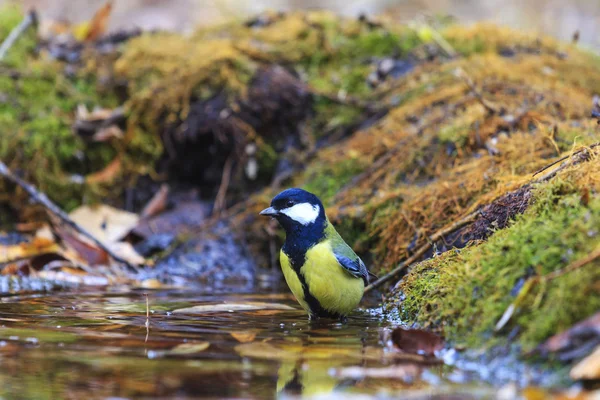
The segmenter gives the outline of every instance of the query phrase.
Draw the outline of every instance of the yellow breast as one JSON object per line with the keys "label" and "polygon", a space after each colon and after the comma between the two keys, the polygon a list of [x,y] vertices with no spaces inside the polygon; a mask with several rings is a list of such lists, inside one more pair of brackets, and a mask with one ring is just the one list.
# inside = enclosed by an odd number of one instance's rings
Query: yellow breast
{"label": "yellow breast", "polygon": [[[308,287],[309,291],[325,310],[345,316],[357,307],[363,295],[364,284],[362,279],[354,277],[345,271],[336,259],[328,241],[324,241],[309,249],[306,254],[305,262],[300,271]],[[310,309],[304,298],[304,290],[297,274],[292,268],[288,258],[282,250],[280,257],[283,273],[291,290],[303,308],[310,313]]]}

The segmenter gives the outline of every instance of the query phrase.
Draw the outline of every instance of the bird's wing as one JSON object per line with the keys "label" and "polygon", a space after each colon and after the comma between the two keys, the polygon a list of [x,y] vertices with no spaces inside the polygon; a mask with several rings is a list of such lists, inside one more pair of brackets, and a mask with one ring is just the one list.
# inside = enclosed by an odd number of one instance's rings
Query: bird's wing
{"label": "bird's wing", "polygon": [[362,278],[367,286],[369,282],[369,274],[364,264],[361,259],[357,257],[353,260],[350,258],[340,254],[335,254],[338,262],[346,272],[357,278]]}
{"label": "bird's wing", "polygon": [[332,245],[333,254],[334,253],[338,262],[342,268],[356,278],[362,278],[365,284],[368,285],[369,281],[369,273],[367,268],[363,262],[347,243],[342,238],[329,222],[328,227],[329,240]]}

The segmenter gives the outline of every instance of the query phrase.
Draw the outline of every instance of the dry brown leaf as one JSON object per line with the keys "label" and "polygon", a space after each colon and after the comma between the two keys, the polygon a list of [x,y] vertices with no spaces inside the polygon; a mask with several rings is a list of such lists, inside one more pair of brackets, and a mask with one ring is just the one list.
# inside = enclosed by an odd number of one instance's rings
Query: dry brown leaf
{"label": "dry brown leaf", "polygon": [[122,169],[122,165],[121,158],[117,156],[103,169],[87,176],[85,180],[89,183],[105,183],[114,181],[117,176],[118,176]]}
{"label": "dry brown leaf", "polygon": [[92,243],[92,242],[66,227],[55,226],[55,230],[57,234],[62,240],[67,249],[67,251],[63,254],[69,259],[76,259],[73,261],[82,261],[86,264],[91,266],[98,265],[107,265],[109,261],[109,257],[107,253]]}
{"label": "dry brown leaf", "polygon": [[180,344],[175,347],[167,352],[167,354],[176,355],[181,355],[192,354],[200,352],[206,350],[210,346],[210,342],[192,342],[190,343],[186,343]]}
{"label": "dry brown leaf", "polygon": [[156,279],[147,279],[143,281],[141,281],[139,286],[140,288],[149,289],[159,289],[164,287],[165,285],[158,280]]}
{"label": "dry brown leaf", "polygon": [[19,276],[23,277],[28,276],[33,272],[29,264],[29,260],[22,260],[9,264],[5,266],[1,269],[1,275],[8,276]]}
{"label": "dry brown leaf", "polygon": [[259,316],[270,316],[279,314],[283,312],[282,310],[257,310],[252,312],[252,315]]}
{"label": "dry brown leaf", "polygon": [[54,241],[46,238],[36,237],[30,242],[25,242],[14,245],[0,245],[0,263],[4,263],[19,259],[27,258],[44,253],[58,252],[60,248]]}
{"label": "dry brown leaf", "polygon": [[427,331],[416,329],[409,329],[397,328],[392,331],[391,337],[392,341],[398,350],[408,353],[430,355],[434,355],[435,351],[443,349],[444,345],[444,340],[439,336]]}
{"label": "dry brown leaf", "polygon": [[595,348],[595,349],[592,353],[583,359],[579,362],[571,369],[570,374],[571,378],[575,380],[596,380],[600,379],[600,345]]}
{"label": "dry brown leaf", "polygon": [[170,189],[168,184],[163,184],[160,188],[154,195],[148,203],[146,204],[141,213],[141,218],[146,218],[154,216],[162,212],[167,208],[167,204],[168,196]]}
{"label": "dry brown leaf", "polygon": [[230,332],[231,336],[239,342],[242,343],[246,343],[254,341],[258,332],[256,331],[249,330],[247,331],[236,331]]}
{"label": "dry brown leaf", "polygon": [[557,353],[560,360],[567,361],[588,354],[590,343],[593,343],[600,338],[600,311],[592,316],[584,320],[579,322],[570,328],[551,337],[536,349],[542,354]]}
{"label": "dry brown leaf", "polygon": [[235,350],[240,356],[245,357],[274,360],[292,359],[297,359],[298,355],[296,352],[283,349],[265,342],[253,342],[251,343],[246,343],[235,346]]}
{"label": "dry brown leaf", "polygon": [[333,376],[340,379],[360,379],[369,378],[392,379],[412,380],[420,374],[422,369],[419,365],[413,364],[402,364],[381,368],[367,368],[356,366],[348,367],[334,370]]}
{"label": "dry brown leaf", "polygon": [[99,38],[104,35],[107,29],[108,23],[109,18],[112,11],[112,1],[108,1],[105,5],[96,12],[90,22],[89,27],[85,36],[85,41],[93,41]]}
{"label": "dry brown leaf", "polygon": [[145,259],[136,251],[130,243],[126,242],[118,242],[106,246],[111,250],[111,251],[122,259],[125,260],[131,264],[137,265],[141,265],[145,263]]}
{"label": "dry brown leaf", "polygon": [[105,205],[93,206],[81,206],[69,214],[69,218],[89,232],[104,245],[108,247],[115,243],[120,241],[138,222],[139,218],[136,214]]}
{"label": "dry brown leaf", "polygon": [[293,310],[295,309],[284,304],[256,302],[249,302],[245,303],[230,303],[208,304],[173,310],[173,313],[200,314],[212,312],[225,312],[244,311],[263,310],[267,309],[276,310]]}
{"label": "dry brown leaf", "polygon": [[116,125],[111,125],[107,127],[101,128],[91,137],[94,142],[104,142],[108,141],[112,139],[122,139],[124,136],[123,130]]}

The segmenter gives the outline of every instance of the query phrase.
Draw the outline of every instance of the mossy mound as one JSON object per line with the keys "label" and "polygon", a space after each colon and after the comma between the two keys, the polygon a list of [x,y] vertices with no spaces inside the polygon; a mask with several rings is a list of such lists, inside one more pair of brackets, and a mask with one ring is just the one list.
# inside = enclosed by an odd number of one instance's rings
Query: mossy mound
{"label": "mossy mound", "polygon": [[[549,181],[535,184],[534,172],[579,148],[598,142],[600,136],[596,121],[590,118],[592,96],[600,91],[600,65],[598,57],[572,46],[486,24],[467,28],[452,26],[439,32],[458,55],[452,59],[435,57],[431,62],[419,64],[414,71],[379,88],[382,103],[391,104],[388,114],[374,125],[358,131],[343,142],[319,151],[304,172],[292,177],[290,183],[313,191],[325,201],[330,218],[379,275],[391,270],[429,240],[429,236],[478,210],[484,210],[474,224],[437,242],[424,258],[436,256],[413,267],[400,283],[398,291],[388,299],[387,307],[400,309],[404,320],[443,330],[449,339],[480,346],[492,337],[517,336],[527,349],[599,309],[597,262],[545,281],[544,277],[587,255],[598,246],[597,222],[598,182],[598,160],[595,151],[585,164],[568,168]],[[497,333],[493,327],[517,295],[522,280],[537,276],[542,284],[532,288],[520,302],[512,320]],[[246,225],[254,220],[251,214],[260,210],[277,190],[273,189],[254,199],[237,219]],[[252,237],[266,236],[257,228]],[[589,201],[579,201],[584,192]]]}
{"label": "mossy mound", "polygon": [[[600,281],[600,260],[595,260],[571,271],[567,266],[583,258],[600,247],[600,199],[597,195],[588,200],[586,193],[596,193],[600,189],[599,168],[597,162],[574,168],[561,174],[551,182],[537,185],[533,189],[532,206],[505,229],[496,230],[486,242],[473,245],[459,251],[449,251],[419,264],[400,282],[397,291],[388,306],[399,308],[404,319],[430,327],[440,327],[445,334],[464,344],[475,345],[498,343],[497,338],[505,334],[518,335],[523,346],[528,350],[556,332],[564,330],[600,309],[600,297],[597,292],[597,286]],[[517,306],[507,325],[495,333],[495,326],[512,303]]]}
{"label": "mossy mound", "polygon": [[[230,189],[221,205],[230,204],[265,185],[289,163],[295,165],[323,139],[371,114],[356,104],[356,99],[368,99],[374,92],[367,80],[379,57],[390,54],[400,57],[419,44],[416,34],[403,25],[391,29],[323,12],[287,14],[267,14],[254,21],[239,22],[200,30],[190,37],[167,33],[145,33],[123,43],[106,45],[106,37],[95,43],[72,43],[71,47],[38,42],[33,29],[17,41],[2,64],[6,71],[0,78],[0,90],[6,100],[0,103],[2,127],[0,158],[65,208],[70,209],[84,202],[108,201],[119,206],[125,206],[124,192],[146,175],[144,186],[149,181],[182,180],[201,187],[204,198],[214,198],[220,189]],[[72,131],[79,105],[112,109],[123,104],[126,118],[122,135],[101,143],[88,141]],[[4,7],[0,13],[0,40],[4,39],[23,17],[17,7]],[[13,199],[3,199],[19,209],[22,203]],[[140,206],[144,196],[130,193]],[[357,96],[350,101],[343,100],[348,96]]]}

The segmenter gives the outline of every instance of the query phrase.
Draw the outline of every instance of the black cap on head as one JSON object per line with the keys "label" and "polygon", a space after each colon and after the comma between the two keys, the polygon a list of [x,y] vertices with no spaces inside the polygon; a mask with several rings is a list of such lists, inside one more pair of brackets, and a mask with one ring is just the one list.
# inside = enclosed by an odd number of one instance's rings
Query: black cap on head
{"label": "black cap on head", "polygon": [[271,202],[271,206],[259,214],[276,218],[286,230],[294,227],[311,225],[320,220],[324,221],[325,217],[323,205],[317,196],[307,191],[297,188],[291,188],[283,191],[273,198]]}

